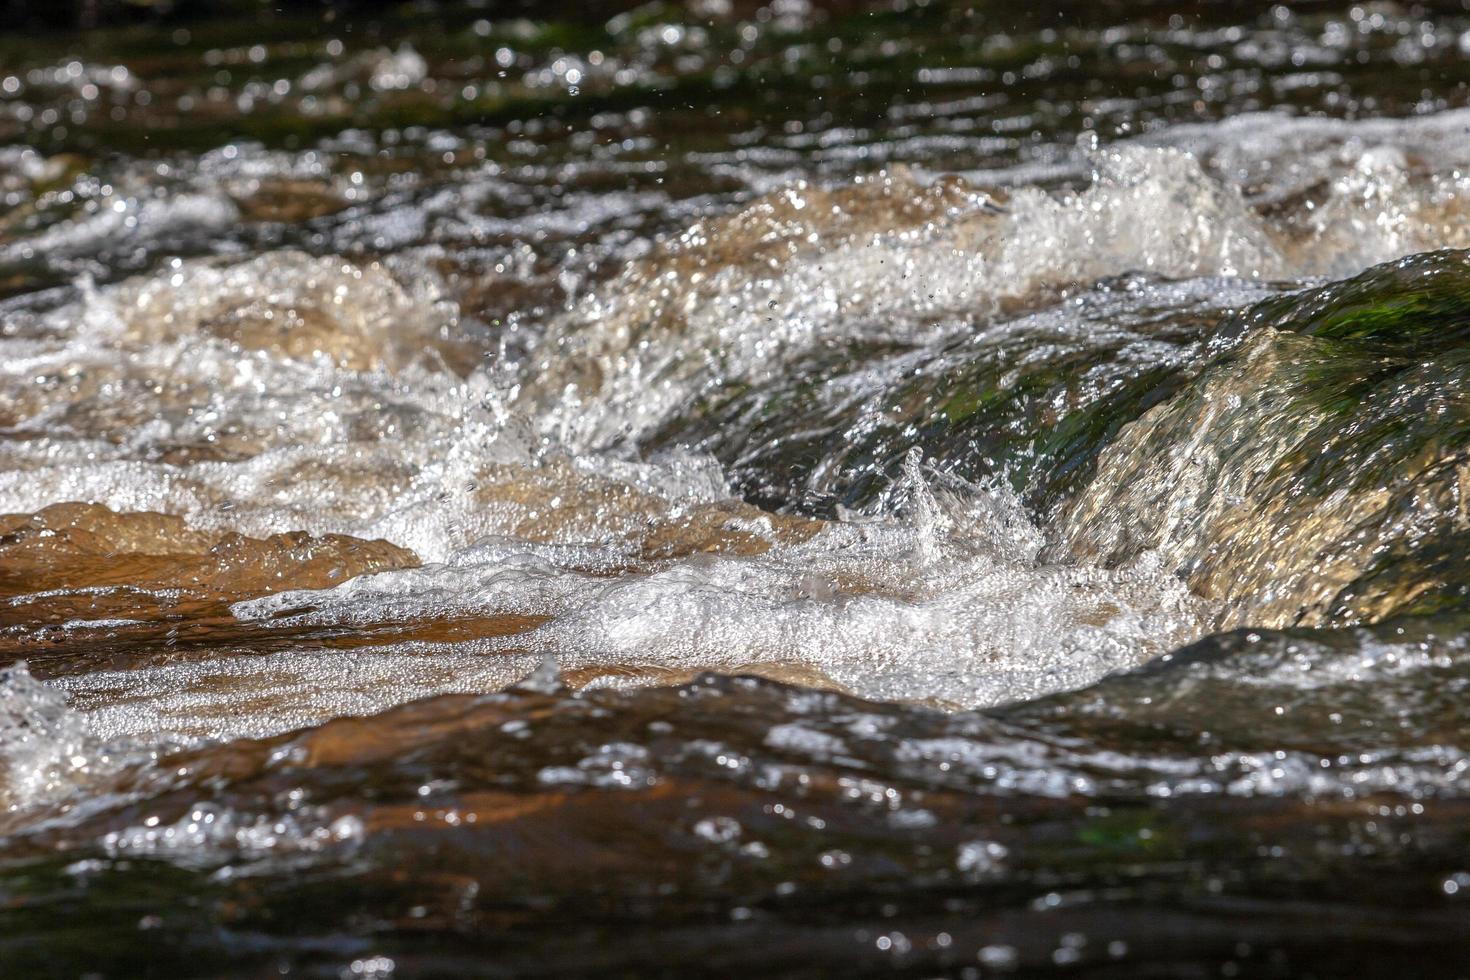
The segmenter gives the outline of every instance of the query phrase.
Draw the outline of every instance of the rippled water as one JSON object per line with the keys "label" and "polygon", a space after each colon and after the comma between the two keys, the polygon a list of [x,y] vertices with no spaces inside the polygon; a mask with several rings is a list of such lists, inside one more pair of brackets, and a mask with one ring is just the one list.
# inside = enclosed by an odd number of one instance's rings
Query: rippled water
{"label": "rippled water", "polygon": [[823,975],[1462,976],[1470,966],[1470,225],[1470,15],[1447,6],[1000,3],[693,0],[682,4],[217,11],[71,33],[20,28],[0,38],[0,827],[0,962],[17,975]]}

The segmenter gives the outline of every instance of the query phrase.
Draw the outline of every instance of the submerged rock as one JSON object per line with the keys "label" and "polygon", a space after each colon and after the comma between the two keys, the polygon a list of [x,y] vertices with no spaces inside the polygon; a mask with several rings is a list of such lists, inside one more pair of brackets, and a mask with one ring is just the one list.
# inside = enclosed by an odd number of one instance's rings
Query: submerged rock
{"label": "submerged rock", "polygon": [[1089,477],[1094,459],[1120,427],[1173,394],[1204,366],[1222,320],[1271,293],[1269,289],[1222,278],[1171,283],[1138,274],[1104,280],[1056,307],[970,327],[950,342],[919,349],[857,341],[811,354],[783,380],[710,396],[695,413],[670,420],[657,440],[690,443],[726,462],[743,493],[764,504],[830,514],[839,506],[881,511],[910,453],[916,450],[945,473],[973,482],[1003,476],[1038,510],[1044,510]]}
{"label": "submerged rock", "polygon": [[[10,612],[0,615],[0,624],[51,619],[53,613],[97,615],[111,608],[115,615],[134,615],[149,604],[147,593],[166,607],[177,606],[182,598],[210,602],[230,601],[292,589],[329,587],[361,574],[419,565],[413,552],[381,540],[367,541],[343,535],[312,536],[302,532],[287,532],[256,540],[233,532],[203,531],[188,527],[181,517],[152,513],[117,513],[96,504],[62,503],[30,515],[0,515],[0,596],[12,598]],[[49,593],[19,605],[14,598]],[[124,593],[107,600],[108,590]]]}
{"label": "submerged rock", "polygon": [[1095,480],[1061,513],[1062,554],[1114,564],[1154,551],[1200,594],[1219,603],[1217,626],[1342,625],[1445,610],[1462,605],[1470,587],[1470,571],[1460,559],[1470,530],[1466,491],[1470,486],[1470,318],[1470,266],[1465,252],[1446,250],[1375,268],[1359,277],[1264,303],[1231,328],[1243,340],[1178,395],[1144,415],[1103,452]]}

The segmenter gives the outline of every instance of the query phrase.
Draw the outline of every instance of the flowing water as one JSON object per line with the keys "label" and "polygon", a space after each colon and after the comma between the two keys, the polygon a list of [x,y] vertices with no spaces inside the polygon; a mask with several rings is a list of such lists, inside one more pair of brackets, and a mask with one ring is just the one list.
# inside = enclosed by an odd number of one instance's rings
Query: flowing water
{"label": "flowing water", "polygon": [[0,35],[0,957],[5,976],[958,975],[1455,977],[1470,973],[1470,18],[1455,5],[732,0],[315,9],[220,5],[209,17]]}

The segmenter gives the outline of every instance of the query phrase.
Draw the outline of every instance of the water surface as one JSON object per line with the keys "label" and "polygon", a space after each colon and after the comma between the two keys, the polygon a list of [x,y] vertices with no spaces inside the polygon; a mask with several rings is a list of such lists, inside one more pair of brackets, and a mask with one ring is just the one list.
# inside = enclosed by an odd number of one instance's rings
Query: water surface
{"label": "water surface", "polygon": [[24,975],[418,976],[631,974],[1273,976],[1461,976],[1470,964],[1469,718],[1470,372],[1470,13],[1428,5],[994,4],[705,0],[684,4],[256,10],[9,33],[0,42],[0,661],[0,960]]}

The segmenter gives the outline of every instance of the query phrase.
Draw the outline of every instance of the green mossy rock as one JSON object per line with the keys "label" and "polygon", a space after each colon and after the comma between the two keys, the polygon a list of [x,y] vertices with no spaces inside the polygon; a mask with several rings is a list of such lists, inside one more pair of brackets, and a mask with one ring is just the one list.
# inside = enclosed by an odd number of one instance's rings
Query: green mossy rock
{"label": "green mossy rock", "polygon": [[1117,565],[1151,552],[1219,607],[1217,626],[1347,625],[1463,607],[1470,588],[1470,560],[1465,559],[1470,521],[1470,263],[1464,252],[1436,252],[1373,268],[1355,279],[1264,302],[1232,324],[1241,342],[1174,397],[1141,417],[1102,453],[1092,485],[1062,509],[1063,554]]}
{"label": "green mossy rock", "polygon": [[1208,360],[1212,338],[1232,308],[1212,299],[1173,305],[1153,299],[1154,284],[1131,278],[1108,283],[1060,307],[998,323],[981,323],[937,352],[858,345],[820,351],[793,369],[787,383],[717,392],[690,415],[673,420],[652,443],[683,444],[713,453],[732,470],[744,495],[765,505],[831,514],[836,505],[857,509],[878,505],[914,447],[946,471],[971,481],[1003,476],[1038,509],[1045,509],[1087,480],[1097,455],[1122,427],[1187,384]]}

